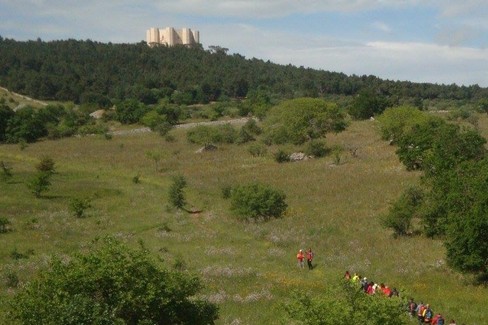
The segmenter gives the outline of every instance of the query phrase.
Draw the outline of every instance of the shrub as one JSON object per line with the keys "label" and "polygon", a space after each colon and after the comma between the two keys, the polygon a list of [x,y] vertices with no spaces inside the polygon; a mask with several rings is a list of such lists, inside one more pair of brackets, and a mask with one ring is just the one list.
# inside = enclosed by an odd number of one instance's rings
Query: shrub
{"label": "shrub", "polygon": [[18,276],[15,272],[11,271],[7,271],[5,275],[5,283],[8,288],[17,288],[20,282]]}
{"label": "shrub", "polygon": [[411,322],[405,312],[403,302],[395,298],[386,298],[382,295],[366,295],[356,284],[346,281],[341,286],[334,283],[329,283],[324,293],[314,296],[304,292],[292,292],[290,301],[284,304],[284,308],[288,317],[287,323],[311,324],[336,325],[362,324],[383,325],[406,325]]}
{"label": "shrub", "polygon": [[290,161],[290,157],[289,153],[285,152],[286,151],[279,149],[274,155],[275,161],[279,163],[289,162]]}
{"label": "shrub", "polygon": [[35,197],[39,198],[43,192],[44,192],[50,189],[51,183],[50,178],[51,180],[52,173],[48,172],[39,172],[35,177],[30,180],[27,184],[28,187],[35,196]]}
{"label": "shrub", "polygon": [[31,324],[200,324],[213,324],[218,316],[217,306],[196,296],[202,287],[199,279],[186,273],[165,269],[160,261],[150,257],[150,253],[144,248],[132,249],[111,237],[89,246],[87,252],[74,255],[68,261],[53,257],[47,270],[41,271],[41,275],[20,289],[12,301],[9,315],[12,323]]}
{"label": "shrub", "polygon": [[195,143],[203,145],[213,143],[233,143],[237,140],[238,136],[238,132],[231,124],[226,124],[221,126],[215,127],[200,125],[192,129],[187,132],[187,140],[191,143]]}
{"label": "shrub", "polygon": [[308,143],[305,149],[305,153],[309,156],[318,157],[323,157],[327,155],[329,151],[324,141],[318,140],[313,140],[309,142]]}
{"label": "shrub", "polygon": [[173,177],[173,182],[170,187],[169,192],[169,196],[170,202],[173,206],[177,208],[182,209],[186,203],[185,197],[184,195],[184,191],[183,191],[187,184],[185,179],[183,175],[178,175]]}
{"label": "shrub", "polygon": [[262,218],[266,220],[272,218],[280,218],[286,210],[287,206],[285,201],[286,197],[283,192],[262,184],[256,183],[246,185],[238,186],[233,189],[231,193],[231,209],[236,215],[242,218],[246,218],[257,219]]}
{"label": "shrub", "polygon": [[265,146],[262,144],[260,144],[256,143],[258,144],[253,144],[248,147],[248,150],[250,154],[254,157],[264,156],[267,154],[267,150]]}
{"label": "shrub", "polygon": [[5,233],[9,231],[10,230],[10,226],[11,224],[10,220],[7,219],[9,218],[4,217],[0,217],[0,233]]}
{"label": "shrub", "polygon": [[91,207],[91,200],[87,198],[72,198],[70,201],[69,205],[69,209],[74,216],[78,218],[81,218],[85,216],[85,211]]}
{"label": "shrub", "polygon": [[35,166],[37,170],[38,171],[42,173],[49,173],[51,174],[55,172],[55,163],[53,159],[49,157],[45,156],[43,157],[42,157],[39,163]]}
{"label": "shrub", "polygon": [[227,199],[231,197],[232,190],[232,186],[228,185],[226,185],[221,188],[222,198]]}

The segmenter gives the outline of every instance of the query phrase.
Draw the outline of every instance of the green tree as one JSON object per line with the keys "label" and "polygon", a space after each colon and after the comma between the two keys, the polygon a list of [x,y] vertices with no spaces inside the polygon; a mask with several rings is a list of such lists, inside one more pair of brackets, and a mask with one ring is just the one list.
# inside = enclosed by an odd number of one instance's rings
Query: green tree
{"label": "green tree", "polygon": [[355,98],[352,105],[349,109],[349,113],[353,118],[358,119],[367,119],[376,115],[380,114],[385,110],[388,105],[388,102],[385,97],[382,96],[372,89],[365,89],[360,92]]}
{"label": "green tree", "polygon": [[445,245],[447,249],[447,262],[454,268],[461,271],[477,274],[488,280],[488,242],[485,240],[488,233],[488,159],[486,158],[480,161],[467,161],[460,164],[456,170],[451,172],[446,180],[448,184],[449,191],[446,195],[446,201],[448,213],[448,222],[445,241]]}
{"label": "green tree", "polygon": [[137,123],[143,117],[147,110],[146,106],[135,99],[128,99],[121,102],[116,105],[116,119],[120,122],[124,124],[130,124]]}
{"label": "green tree", "polygon": [[237,186],[232,189],[231,198],[231,209],[238,217],[256,219],[262,218],[266,220],[272,218],[280,218],[287,209],[286,198],[284,193],[269,186],[257,183],[252,183],[250,184]]}
{"label": "green tree", "polygon": [[390,208],[387,215],[383,218],[382,223],[385,227],[390,228],[394,231],[394,236],[404,236],[410,234],[412,230],[412,220],[421,206],[424,194],[420,188],[416,187],[410,187],[401,196]]}
{"label": "green tree", "polygon": [[398,107],[388,108],[378,117],[381,129],[381,135],[384,140],[390,140],[395,143],[415,124],[427,118],[428,114],[421,111],[414,107],[406,106],[402,106]]}
{"label": "green tree", "polygon": [[93,244],[87,253],[78,253],[67,261],[53,256],[48,269],[41,272],[40,276],[21,289],[11,303],[10,318],[24,324],[213,324],[218,314],[217,307],[209,302],[195,298],[195,294],[202,288],[199,279],[182,272],[164,269],[159,261],[152,258],[144,248],[132,249],[112,238],[107,238]]}
{"label": "green tree", "polygon": [[38,172],[27,184],[28,187],[35,196],[35,197],[39,198],[43,192],[48,191],[51,185],[51,181],[52,173],[48,172]]}
{"label": "green tree", "polygon": [[312,139],[324,137],[327,132],[339,132],[345,129],[346,125],[345,116],[334,103],[332,104],[320,99],[306,98],[299,98],[285,101],[278,105],[271,108],[264,122],[263,129],[266,140],[269,143],[283,144],[286,143],[301,144]]}
{"label": "green tree", "polygon": [[0,103],[0,142],[4,142],[6,139],[6,132],[10,117],[11,119],[15,114],[13,110],[11,109],[6,105],[2,103]]}
{"label": "green tree", "polygon": [[184,192],[184,188],[185,188],[187,184],[186,180],[183,175],[177,175],[173,177],[173,181],[169,189],[169,199],[171,204],[175,207],[181,209],[183,209],[186,203],[185,195]]}

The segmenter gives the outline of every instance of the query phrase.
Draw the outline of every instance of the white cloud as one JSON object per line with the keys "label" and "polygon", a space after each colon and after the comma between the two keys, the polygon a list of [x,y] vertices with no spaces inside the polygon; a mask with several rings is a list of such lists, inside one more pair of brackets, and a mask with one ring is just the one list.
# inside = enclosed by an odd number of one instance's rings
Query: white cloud
{"label": "white cloud", "polygon": [[390,33],[392,31],[390,26],[389,26],[385,23],[380,21],[376,21],[372,23],[372,27],[378,30],[386,33]]}

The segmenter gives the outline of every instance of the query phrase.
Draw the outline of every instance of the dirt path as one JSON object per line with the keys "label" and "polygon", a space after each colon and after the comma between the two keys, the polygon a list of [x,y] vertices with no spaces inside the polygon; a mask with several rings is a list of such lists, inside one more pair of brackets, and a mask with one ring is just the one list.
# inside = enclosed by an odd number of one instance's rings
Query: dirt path
{"label": "dirt path", "polygon": [[[174,128],[181,128],[185,129],[190,128],[201,125],[205,125],[209,126],[218,125],[230,124],[235,125],[245,124],[251,117],[245,117],[243,118],[217,121],[213,121],[197,122],[181,124],[175,125]],[[117,135],[115,136],[124,135],[130,135],[144,133],[152,132],[150,128],[146,127],[141,128],[136,128],[128,130],[121,130],[109,132],[112,135]]]}

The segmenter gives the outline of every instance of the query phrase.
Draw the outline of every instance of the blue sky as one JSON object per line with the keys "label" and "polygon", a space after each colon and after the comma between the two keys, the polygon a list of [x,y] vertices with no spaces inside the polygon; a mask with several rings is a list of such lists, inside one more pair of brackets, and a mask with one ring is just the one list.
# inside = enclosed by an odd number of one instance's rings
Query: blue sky
{"label": "blue sky", "polygon": [[45,41],[63,39],[89,39],[102,42],[125,43],[136,43],[145,39],[145,30],[151,27],[187,27],[199,30],[202,46],[218,45],[229,49],[229,53],[238,53],[248,58],[257,58],[283,64],[288,64],[359,75],[375,75],[384,79],[466,85],[477,84],[488,88],[488,1],[484,0],[240,0],[221,1],[217,0],[83,0],[0,0],[0,36],[18,40],[41,39]]}

